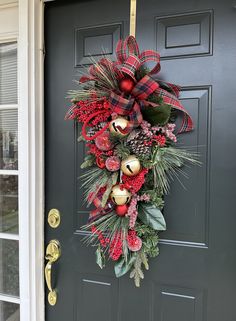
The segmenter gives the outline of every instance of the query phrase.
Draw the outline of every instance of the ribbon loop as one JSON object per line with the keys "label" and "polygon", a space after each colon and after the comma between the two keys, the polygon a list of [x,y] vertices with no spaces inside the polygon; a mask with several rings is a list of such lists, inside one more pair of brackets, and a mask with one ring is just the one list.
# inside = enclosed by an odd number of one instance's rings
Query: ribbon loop
{"label": "ribbon loop", "polygon": [[[124,41],[122,40],[119,41],[116,49],[116,53],[118,61],[122,66],[121,68],[122,72],[126,73],[127,74],[135,80],[135,72],[139,69],[141,65],[148,61],[153,61],[155,62],[155,66],[153,68],[149,73],[152,74],[156,73],[160,71],[160,55],[156,52],[152,50],[147,50],[143,52],[140,54],[138,45],[136,39],[132,36],[128,36]],[[128,57],[127,55],[127,51],[126,49],[128,46]]]}
{"label": "ribbon loop", "polygon": [[[124,40],[120,39],[118,42],[116,49],[116,53],[118,62],[121,64],[123,64],[127,59],[130,55],[134,55],[138,57],[139,55],[139,48],[136,40],[133,36],[129,36]],[[128,50],[128,57],[127,54],[127,48]]]}
{"label": "ribbon loop", "polygon": [[126,74],[128,75],[136,81],[135,76],[135,71],[139,69],[141,65],[141,61],[140,60],[137,56],[133,55],[130,55],[123,64],[121,68],[121,71]]}

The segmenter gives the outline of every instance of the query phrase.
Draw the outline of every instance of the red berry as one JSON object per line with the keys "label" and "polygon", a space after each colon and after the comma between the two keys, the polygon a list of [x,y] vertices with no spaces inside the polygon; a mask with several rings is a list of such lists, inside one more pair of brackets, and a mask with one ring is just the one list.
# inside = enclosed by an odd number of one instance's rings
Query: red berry
{"label": "red berry", "polygon": [[128,210],[128,207],[125,203],[124,205],[117,205],[115,209],[117,215],[120,216],[125,216],[125,214],[126,214]]}
{"label": "red berry", "polygon": [[132,90],[134,86],[134,81],[128,78],[126,78],[120,81],[120,90],[125,92],[126,93],[130,93]]}

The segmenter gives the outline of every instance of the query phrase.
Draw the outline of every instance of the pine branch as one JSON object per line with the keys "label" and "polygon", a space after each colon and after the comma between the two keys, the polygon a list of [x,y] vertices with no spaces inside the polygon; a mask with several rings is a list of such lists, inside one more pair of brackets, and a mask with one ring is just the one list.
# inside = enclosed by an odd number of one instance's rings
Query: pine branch
{"label": "pine branch", "polygon": [[80,166],[81,169],[85,169],[85,168],[93,166],[95,161],[95,156],[91,154],[89,155],[87,155],[84,160],[84,161]]}
{"label": "pine branch", "polygon": [[170,186],[170,179],[177,178],[180,183],[179,174],[181,174],[186,177],[186,173],[180,168],[186,163],[197,165],[202,164],[198,160],[198,153],[192,153],[186,150],[180,148],[168,147],[160,148],[156,147],[154,150],[152,159],[153,169],[154,187],[161,190],[163,193],[167,194],[169,190]]}
{"label": "pine branch", "polygon": [[115,155],[122,159],[122,160],[128,158],[128,155],[129,157],[131,153],[130,152],[129,148],[123,145],[124,144],[120,144],[115,147],[115,152],[114,150]]}
{"label": "pine branch", "polygon": [[130,274],[130,278],[133,278],[135,283],[136,287],[140,287],[140,283],[141,279],[144,279],[144,274],[142,270],[142,264],[144,264],[145,269],[148,270],[149,268],[146,254],[141,250],[136,253],[136,259],[134,263],[133,268]]}
{"label": "pine branch", "polygon": [[91,204],[94,199],[99,191],[100,188],[106,186],[109,182],[111,179],[111,174],[103,169],[101,169],[97,167],[93,167],[88,170],[82,175],[81,176],[82,181],[83,179],[82,187],[86,189],[84,191],[86,199],[88,203],[88,205]]}

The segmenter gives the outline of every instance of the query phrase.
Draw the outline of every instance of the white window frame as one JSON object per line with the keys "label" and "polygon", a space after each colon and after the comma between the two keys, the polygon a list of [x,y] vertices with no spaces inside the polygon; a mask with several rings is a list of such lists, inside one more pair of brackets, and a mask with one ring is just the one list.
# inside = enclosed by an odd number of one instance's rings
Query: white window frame
{"label": "white window frame", "polygon": [[[15,23],[13,31],[8,32],[7,28],[0,30],[0,42],[5,42],[17,40],[18,46],[18,120],[19,143],[18,145],[19,153],[19,240],[19,263],[20,285],[20,299],[16,299],[16,303],[20,303],[20,321],[45,321],[44,292],[44,156],[43,152],[44,148],[44,134],[43,73],[43,46],[44,4],[42,0],[6,0],[4,5],[4,0],[0,0],[0,18],[2,10],[18,10],[19,24]],[[7,299],[0,296],[5,301]],[[7,22],[1,26],[7,25]]]}
{"label": "white window frame", "polygon": [[44,156],[43,152],[44,148],[43,85],[43,12],[44,6],[43,1],[37,0],[19,0],[19,26],[18,49],[18,91],[19,113],[19,200],[20,269],[20,302],[21,306],[20,315],[20,321],[44,321],[44,251]]}

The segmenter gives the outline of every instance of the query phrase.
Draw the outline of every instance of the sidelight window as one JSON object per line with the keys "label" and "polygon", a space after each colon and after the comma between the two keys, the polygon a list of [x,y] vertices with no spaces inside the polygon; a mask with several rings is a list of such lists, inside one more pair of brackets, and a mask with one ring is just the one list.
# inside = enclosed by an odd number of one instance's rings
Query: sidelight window
{"label": "sidelight window", "polygon": [[18,116],[17,93],[17,42],[0,43],[0,321],[20,321],[19,306],[20,301],[19,294],[19,254],[18,213]]}

